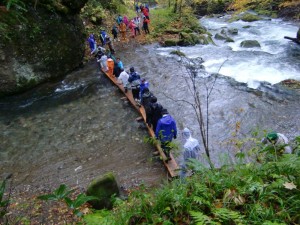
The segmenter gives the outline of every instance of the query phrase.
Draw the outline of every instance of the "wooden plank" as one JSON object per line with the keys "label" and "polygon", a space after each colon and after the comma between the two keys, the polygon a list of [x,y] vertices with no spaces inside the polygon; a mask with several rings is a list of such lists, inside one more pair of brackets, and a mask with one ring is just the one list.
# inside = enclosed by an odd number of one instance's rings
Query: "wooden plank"
{"label": "wooden plank", "polygon": [[[117,83],[117,78],[110,72],[108,71],[106,72],[102,70],[103,73],[120,89],[129,101],[134,108],[138,111],[142,118],[141,118],[144,122],[147,128],[150,137],[155,138],[155,134],[152,128],[147,125],[146,122],[146,115],[145,110],[143,106],[138,106],[134,99],[131,91],[129,89],[126,93],[122,84]],[[163,162],[171,177],[175,177],[178,176],[179,167],[175,159],[171,153],[170,155],[171,160],[167,161],[169,162],[164,162],[167,158],[164,153],[159,143],[158,143],[154,145],[158,151]]]}

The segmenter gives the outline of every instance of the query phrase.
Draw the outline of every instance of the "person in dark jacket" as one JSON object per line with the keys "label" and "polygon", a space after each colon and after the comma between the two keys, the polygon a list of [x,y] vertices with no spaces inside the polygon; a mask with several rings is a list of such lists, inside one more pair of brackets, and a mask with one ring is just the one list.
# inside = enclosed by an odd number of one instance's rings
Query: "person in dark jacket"
{"label": "person in dark jacket", "polygon": [[156,130],[157,125],[158,121],[162,116],[162,110],[163,108],[161,104],[157,103],[157,99],[154,95],[151,99],[151,103],[150,108],[151,108],[150,110],[149,121],[152,126],[153,131],[155,132]]}
{"label": "person in dark jacket", "polygon": [[135,71],[133,66],[132,68],[131,66],[130,71],[128,82],[130,83],[132,91],[133,97],[137,102],[139,101],[140,85],[140,75],[136,72]]}
{"label": "person in dark jacket", "polygon": [[146,122],[149,126],[151,123],[150,124],[151,112],[151,100],[154,96],[147,87],[145,88],[144,88],[141,100],[141,104],[144,108],[146,113]]}
{"label": "person in dark jacket", "polygon": [[150,34],[149,28],[149,24],[150,20],[148,18],[144,17],[143,22],[143,29],[145,32],[145,34]]}
{"label": "person in dark jacket", "polygon": [[172,142],[173,138],[176,139],[177,137],[177,130],[176,123],[173,117],[168,113],[167,109],[163,109],[162,112],[162,117],[158,122],[155,133],[156,138],[160,140],[161,144],[161,147],[165,154],[167,158],[166,162],[167,162],[171,159],[170,157],[170,153],[171,149],[170,142]]}
{"label": "person in dark jacket", "polygon": [[113,39],[115,41],[120,41],[118,37],[118,32],[119,32],[117,27],[115,24],[112,29]]}
{"label": "person in dark jacket", "polygon": [[116,77],[120,77],[119,76],[121,72],[121,69],[125,69],[124,68],[123,64],[119,57],[116,59],[115,67],[114,68],[114,74]]}

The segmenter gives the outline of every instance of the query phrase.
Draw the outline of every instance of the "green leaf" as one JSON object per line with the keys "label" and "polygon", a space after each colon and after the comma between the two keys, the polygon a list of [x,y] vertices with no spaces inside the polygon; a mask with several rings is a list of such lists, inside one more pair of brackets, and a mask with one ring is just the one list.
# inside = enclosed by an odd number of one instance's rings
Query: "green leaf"
{"label": "green leaf", "polygon": [[80,193],[74,201],[74,208],[77,208],[89,201],[93,200],[97,200],[98,198],[94,196],[86,196],[85,194],[81,193],[81,195]]}
{"label": "green leaf", "polygon": [[73,202],[70,198],[66,197],[64,199],[69,208],[73,209],[74,207],[74,200]]}
{"label": "green leaf", "polygon": [[44,195],[38,196],[38,199],[43,200],[49,201],[47,200],[53,200],[54,201],[59,200],[56,195],[52,194],[46,194],[48,195]]}

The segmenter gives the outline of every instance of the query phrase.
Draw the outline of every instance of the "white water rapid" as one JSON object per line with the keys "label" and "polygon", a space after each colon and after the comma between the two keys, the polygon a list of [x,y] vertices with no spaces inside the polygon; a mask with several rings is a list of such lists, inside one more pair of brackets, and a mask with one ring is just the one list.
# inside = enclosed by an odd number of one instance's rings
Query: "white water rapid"
{"label": "white water rapid", "polygon": [[[206,71],[210,73],[215,73],[219,71],[220,74],[231,77],[239,82],[246,83],[251,88],[258,88],[261,82],[265,81],[274,84],[287,79],[291,79],[300,80],[300,46],[293,42],[284,38],[284,36],[295,37],[298,29],[297,23],[287,22],[280,19],[269,19],[252,22],[244,22],[240,20],[235,22],[229,23],[230,16],[227,15],[219,18],[205,18],[200,19],[200,23],[208,29],[213,35],[213,39],[216,45],[198,45],[189,47],[157,48],[158,54],[166,56],[171,56],[169,53],[173,50],[179,50],[184,53],[190,58],[199,57],[203,58]],[[224,40],[218,40],[214,39],[214,35],[221,32],[222,29],[231,29],[234,28],[238,29],[238,34],[228,36],[235,41],[226,43]],[[240,47],[240,43],[245,40],[256,40],[260,43],[261,47],[249,48],[244,48]]]}

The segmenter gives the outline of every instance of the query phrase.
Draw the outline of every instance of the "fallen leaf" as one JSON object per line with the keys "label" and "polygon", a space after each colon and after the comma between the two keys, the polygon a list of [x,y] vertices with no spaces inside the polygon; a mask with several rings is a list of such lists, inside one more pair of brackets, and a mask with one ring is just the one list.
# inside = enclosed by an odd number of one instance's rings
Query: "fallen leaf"
{"label": "fallen leaf", "polygon": [[297,188],[295,184],[293,182],[289,183],[287,182],[283,184],[285,188],[290,190],[295,189]]}

